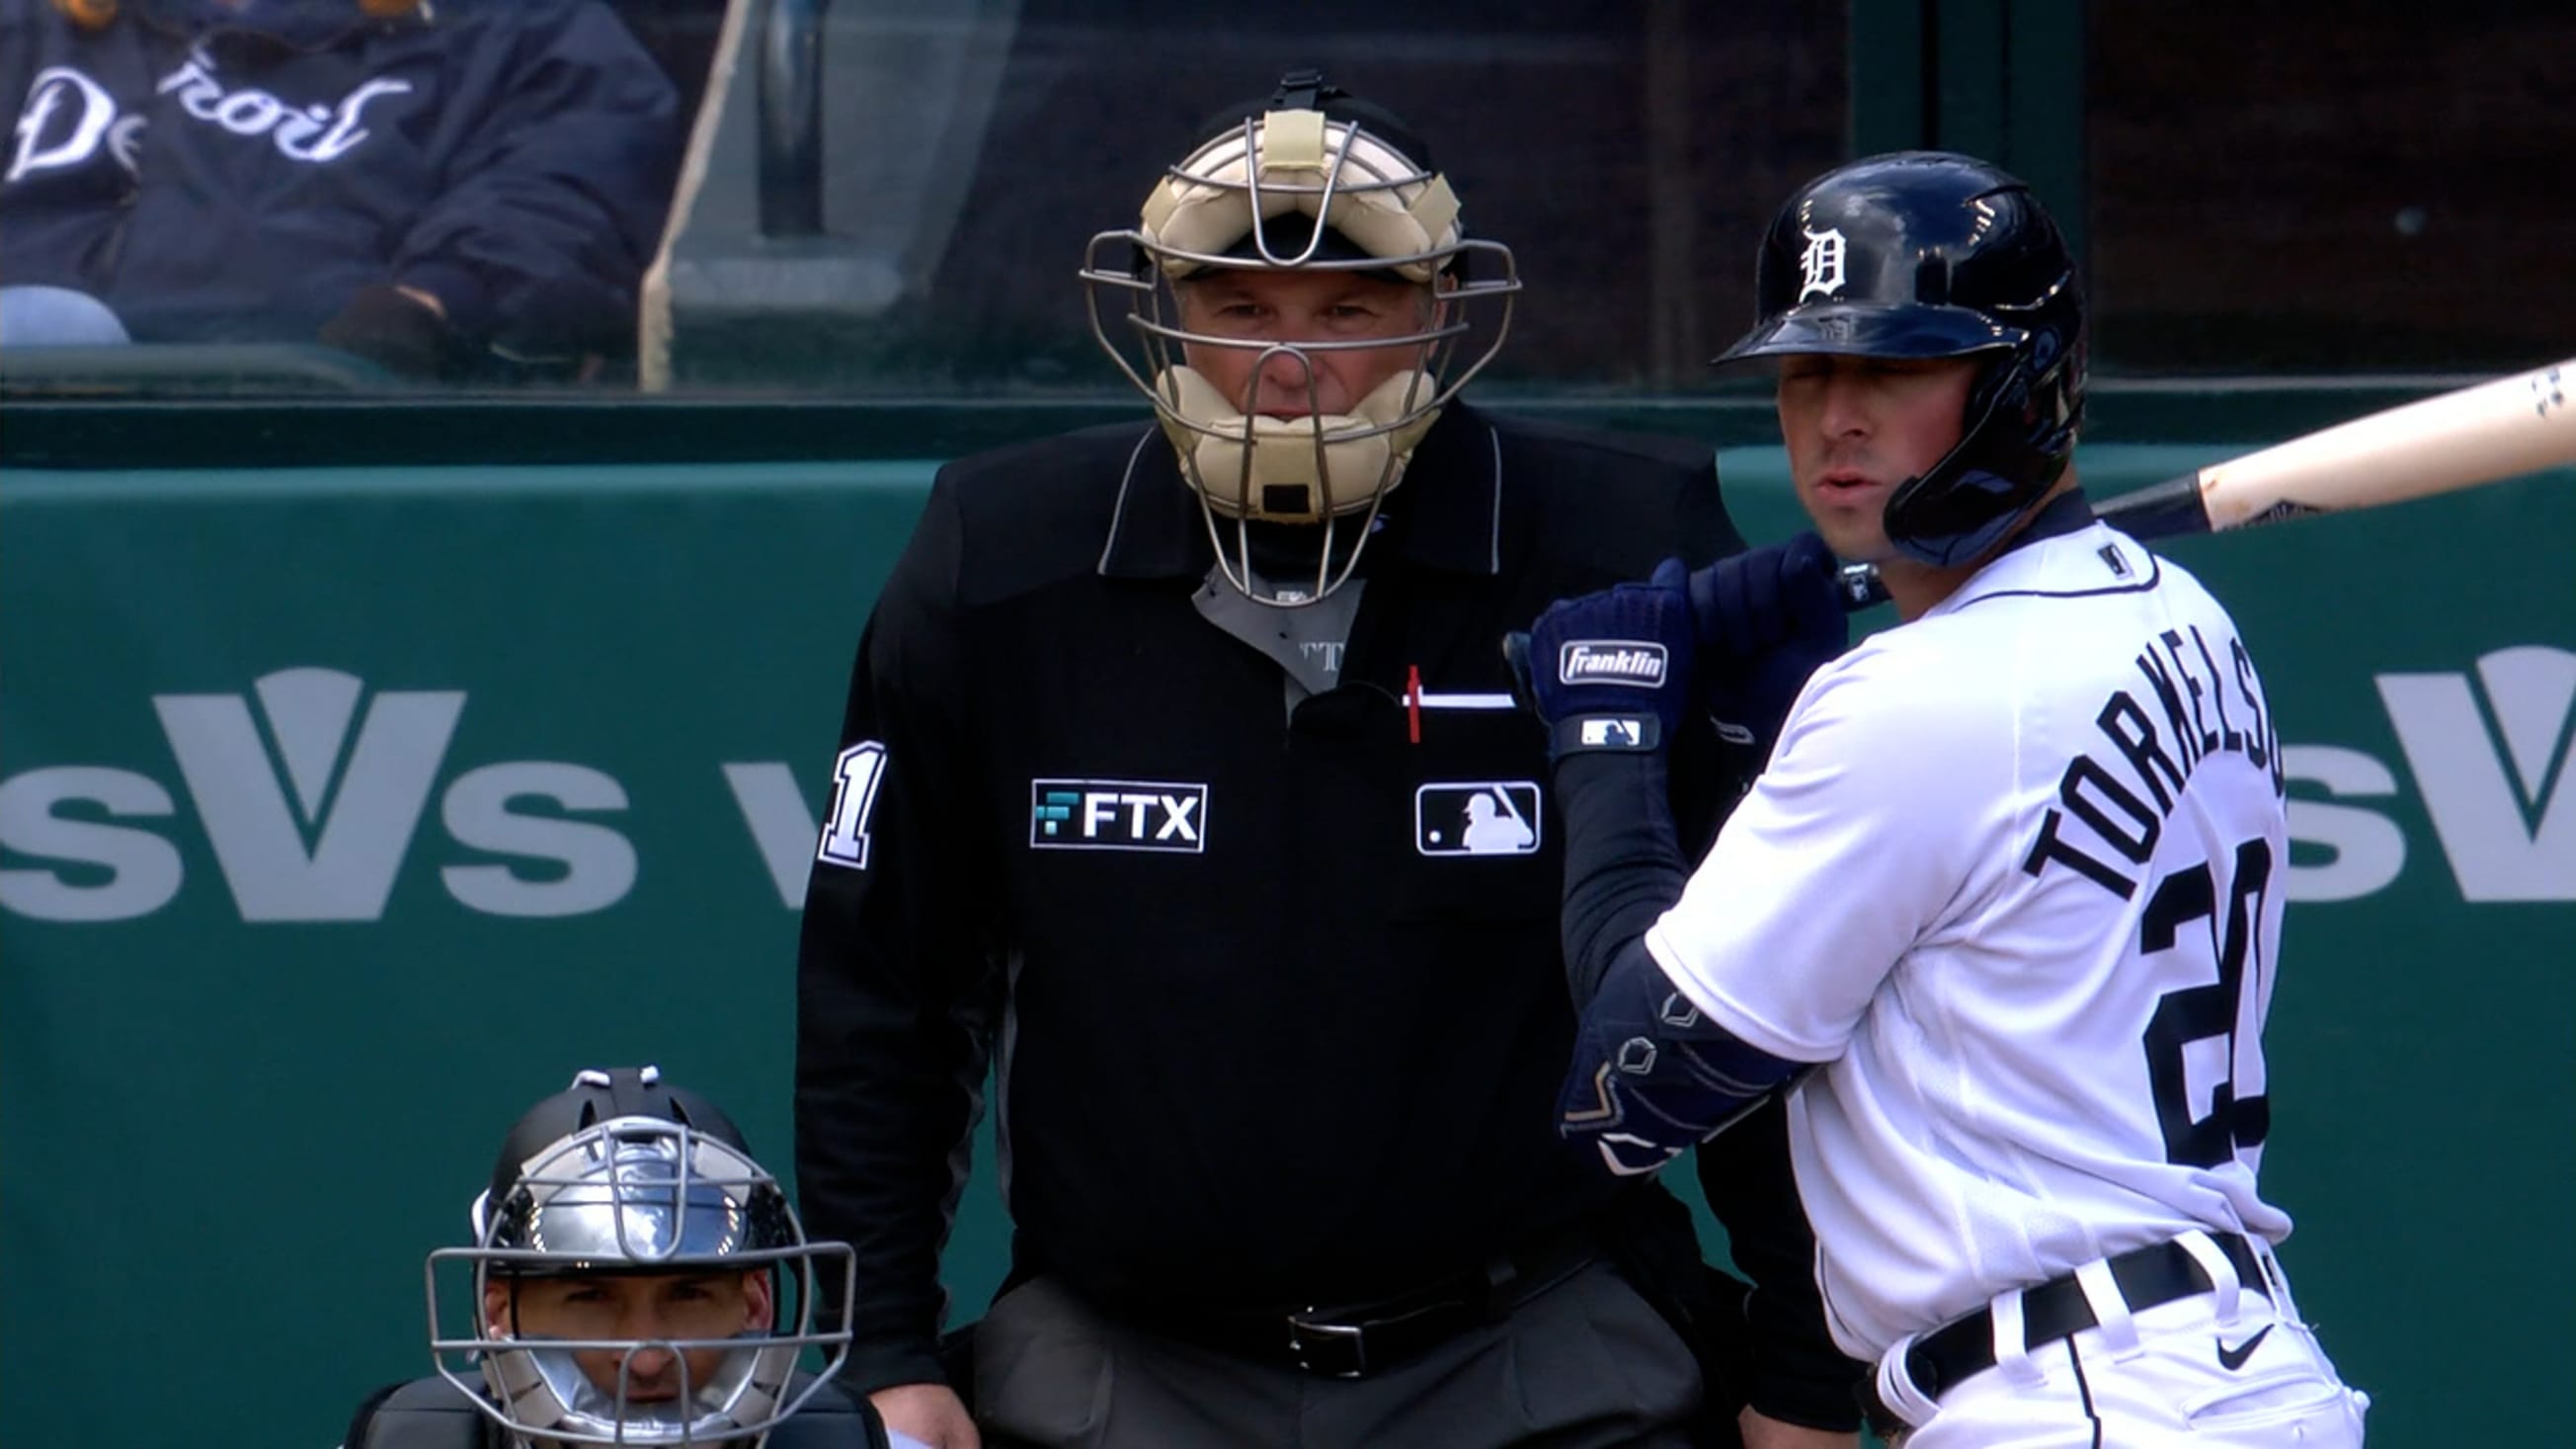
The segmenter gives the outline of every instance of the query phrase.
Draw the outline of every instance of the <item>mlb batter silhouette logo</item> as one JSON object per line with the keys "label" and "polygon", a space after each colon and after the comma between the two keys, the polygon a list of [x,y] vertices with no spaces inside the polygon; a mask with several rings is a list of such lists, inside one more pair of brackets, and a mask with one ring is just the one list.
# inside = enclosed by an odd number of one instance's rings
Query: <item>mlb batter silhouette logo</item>
{"label": "mlb batter silhouette logo", "polygon": [[1532,854],[1539,849],[1540,788],[1534,781],[1433,783],[1418,788],[1416,796],[1416,848],[1425,856]]}

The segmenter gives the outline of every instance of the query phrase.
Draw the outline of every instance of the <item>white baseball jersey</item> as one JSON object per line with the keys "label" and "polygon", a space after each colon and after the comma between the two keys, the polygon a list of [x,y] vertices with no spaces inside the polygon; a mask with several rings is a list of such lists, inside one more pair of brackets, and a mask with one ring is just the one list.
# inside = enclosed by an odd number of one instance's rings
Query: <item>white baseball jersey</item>
{"label": "white baseball jersey", "polygon": [[1825,1063],[1791,1098],[1796,1175],[1819,1241],[1819,1275],[1837,1342],[1858,1358],[2091,1260],[2201,1227],[2283,1238],[2290,1221],[2258,1196],[2255,1176],[2266,1124],[2261,1031],[2274,977],[2286,861],[2284,785],[2274,724],[2251,659],[2226,611],[2185,571],[2101,523],[2007,551],[1924,617],[1873,636],[1809,680],[1766,770],[1646,944],[1667,975],[1713,1019],[1754,1046],[1789,1060]]}

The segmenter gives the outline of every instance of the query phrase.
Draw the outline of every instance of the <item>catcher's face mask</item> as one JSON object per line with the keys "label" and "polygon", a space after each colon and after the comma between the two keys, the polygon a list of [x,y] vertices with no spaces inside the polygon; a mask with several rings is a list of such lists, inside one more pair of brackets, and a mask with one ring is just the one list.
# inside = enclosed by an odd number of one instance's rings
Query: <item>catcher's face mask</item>
{"label": "catcher's face mask", "polygon": [[[666,1445],[757,1444],[813,1391],[791,1387],[790,1376],[807,1348],[824,1349],[826,1378],[846,1354],[849,1334],[817,1325],[824,1263],[832,1264],[843,1296],[851,1290],[849,1248],[806,1240],[774,1178],[731,1145],[675,1121],[633,1115],[610,1119],[557,1140],[524,1161],[497,1202],[490,1193],[475,1203],[476,1246],[434,1251],[427,1270],[438,1369],[494,1418],[523,1437],[555,1442]],[[475,1331],[453,1337],[443,1327],[442,1265],[470,1266]],[[460,1354],[479,1367],[482,1385],[471,1385],[448,1360]]]}
{"label": "catcher's face mask", "polygon": [[[1082,271],[1097,340],[1152,403],[1202,506],[1222,574],[1235,589],[1265,604],[1296,607],[1325,597],[1349,578],[1373,520],[1443,405],[1492,358],[1505,336],[1518,280],[1508,247],[1463,238],[1449,184],[1358,119],[1328,114],[1339,92],[1283,87],[1281,106],[1218,133],[1171,169],[1146,202],[1139,227],[1095,236]],[[1272,596],[1254,585],[1249,524],[1319,524],[1314,570]],[[1333,318],[1356,302],[1370,312],[1361,325]],[[1124,337],[1104,319],[1124,301]]]}
{"label": "catcher's face mask", "polygon": [[[609,1341],[639,1345],[631,1348],[567,1350],[592,1392],[612,1404],[621,1393],[636,1409],[683,1400],[694,1390],[720,1381],[744,1335],[765,1333],[774,1326],[770,1278],[763,1272],[691,1270],[668,1274],[595,1273],[531,1276],[497,1275],[487,1280],[483,1300],[486,1333],[518,1340],[576,1342]],[[691,1343],[722,1345],[685,1349],[665,1346]]]}

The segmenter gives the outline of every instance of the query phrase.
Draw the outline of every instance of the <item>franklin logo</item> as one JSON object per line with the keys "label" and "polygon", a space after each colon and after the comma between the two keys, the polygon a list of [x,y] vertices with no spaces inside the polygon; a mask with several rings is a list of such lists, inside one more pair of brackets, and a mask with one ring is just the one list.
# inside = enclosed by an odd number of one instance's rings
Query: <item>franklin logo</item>
{"label": "franklin logo", "polygon": [[1416,848],[1420,854],[1432,857],[1535,854],[1540,847],[1541,787],[1532,781],[1429,782],[1417,788],[1415,799]]}
{"label": "franklin logo", "polygon": [[1655,689],[1663,683],[1667,665],[1666,647],[1658,643],[1633,641],[1570,641],[1560,646],[1559,681],[1568,685],[1582,683],[1613,684]]}
{"label": "franklin logo", "polygon": [[1845,282],[1844,262],[1846,238],[1836,227],[1821,231],[1803,230],[1806,245],[1801,254],[1802,286],[1796,302],[1803,303],[1813,296],[1837,297]]}
{"label": "franklin logo", "polygon": [[1208,791],[1205,784],[1077,779],[1038,779],[1031,782],[1030,846],[1039,849],[1090,849],[1194,853],[1204,852]]}

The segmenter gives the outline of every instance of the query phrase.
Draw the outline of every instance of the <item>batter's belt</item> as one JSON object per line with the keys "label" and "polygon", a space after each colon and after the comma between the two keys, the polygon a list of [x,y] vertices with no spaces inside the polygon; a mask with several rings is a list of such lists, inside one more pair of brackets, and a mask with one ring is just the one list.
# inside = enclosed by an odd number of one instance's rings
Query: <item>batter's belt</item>
{"label": "batter's belt", "polygon": [[[1904,1371],[1926,1399],[1936,1400],[1947,1390],[1996,1365],[1991,1309],[1981,1309],[1920,1336],[1905,1353]],[[2169,1240],[2109,1257],[2106,1265],[2123,1299],[2134,1313],[2215,1289],[2217,1285],[2179,1240]],[[2098,1318],[2076,1277],[2071,1273],[2021,1291],[2026,1347],[2034,1350],[2098,1325]],[[2240,1234],[2213,1234],[2209,1236],[2234,1269],[2244,1290],[2270,1297],[2265,1272],[2252,1244]],[[1874,1372],[1862,1379],[1854,1391],[1873,1432],[1886,1439],[1909,1426],[1882,1399]]]}

